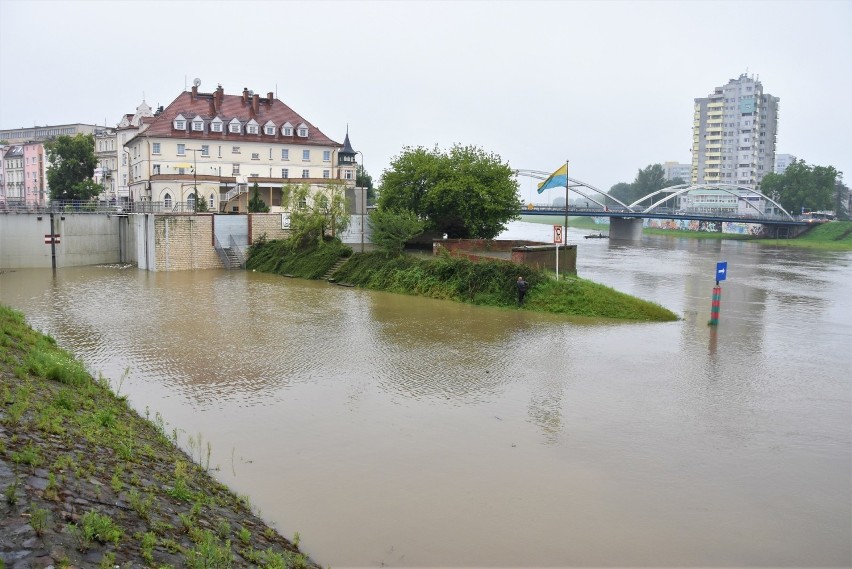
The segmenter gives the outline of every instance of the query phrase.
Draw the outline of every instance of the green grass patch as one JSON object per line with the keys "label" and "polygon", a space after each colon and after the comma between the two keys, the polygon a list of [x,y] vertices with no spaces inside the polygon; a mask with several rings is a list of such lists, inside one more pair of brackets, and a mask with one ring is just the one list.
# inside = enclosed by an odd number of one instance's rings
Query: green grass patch
{"label": "green grass patch", "polygon": [[247,269],[283,275],[289,275],[309,279],[318,279],[323,277],[341,257],[347,257],[352,254],[352,249],[344,245],[335,239],[323,242],[309,249],[301,250],[295,248],[293,243],[287,240],[258,241],[249,248],[249,257],[246,265]]}
{"label": "green grass patch", "polygon": [[532,270],[526,266],[500,261],[472,262],[466,259],[443,255],[433,258],[403,256],[390,258],[380,253],[355,254],[335,275],[337,280],[370,289],[498,307],[517,307],[516,278],[523,275],[530,284],[524,309],[550,313],[631,320],[664,321],[678,320],[677,315],[660,306],[577,277],[555,282],[546,272]]}
{"label": "green grass patch", "polygon": [[799,237],[792,239],[763,239],[757,240],[758,243],[789,247],[842,251],[852,251],[852,221],[833,221],[816,225]]}

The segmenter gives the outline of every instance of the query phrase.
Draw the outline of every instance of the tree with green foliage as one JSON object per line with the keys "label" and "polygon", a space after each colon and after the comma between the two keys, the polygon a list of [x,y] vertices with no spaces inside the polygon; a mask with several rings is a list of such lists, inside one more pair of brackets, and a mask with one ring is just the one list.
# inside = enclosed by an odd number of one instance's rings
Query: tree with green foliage
{"label": "tree with green foliage", "polygon": [[90,183],[97,162],[94,151],[94,137],[90,134],[80,134],[73,136],[62,135],[44,144],[48,154],[49,167],[47,173],[51,200],[88,200],[100,193],[102,189],[98,184]]}
{"label": "tree with green foliage", "polygon": [[518,194],[518,185],[512,169],[497,155],[472,146],[455,146],[447,152],[437,148],[431,149],[406,147],[400,155],[394,158],[389,169],[384,171],[381,182],[377,208],[399,211],[409,210],[426,222],[426,228],[446,233],[455,238],[493,238],[505,229],[507,222],[518,218],[521,204]]}
{"label": "tree with green foliage", "polygon": [[835,204],[834,209],[837,219],[842,220],[850,220],[850,189],[843,183],[842,174],[840,174],[835,183]]}
{"label": "tree with green foliage", "polygon": [[375,209],[369,214],[369,222],[372,232],[372,242],[381,250],[391,255],[397,255],[402,253],[406,242],[422,232],[425,224],[415,213],[408,210]]}
{"label": "tree with green foliage", "polygon": [[345,185],[338,182],[329,182],[324,186],[312,192],[309,184],[295,185],[286,183],[282,188],[282,205],[290,214],[290,222],[291,242],[298,247],[307,247],[313,244],[321,244],[328,232],[334,238],[349,227],[350,217],[346,209]]}
{"label": "tree with green foliage", "polygon": [[259,187],[257,181],[253,185],[253,193],[251,198],[248,204],[248,211],[254,213],[269,213],[270,207],[260,198],[259,191]]}
{"label": "tree with green foliage", "polygon": [[836,185],[839,173],[833,166],[813,166],[806,164],[804,160],[796,160],[787,167],[783,174],[769,173],[761,180],[760,191],[779,203],[786,210],[792,214],[797,214],[807,211],[820,211],[831,210],[835,205]]}
{"label": "tree with green foliage", "polygon": [[195,210],[197,212],[209,212],[209,207],[208,203],[206,199],[202,194],[198,194],[197,204]]}
{"label": "tree with green foliage", "polygon": [[366,170],[360,164],[356,164],[356,187],[361,188],[366,188],[367,203],[374,203],[375,201],[376,194],[373,182],[372,176],[368,174]]}
{"label": "tree with green foliage", "polygon": [[[665,180],[665,172],[661,164],[652,164],[643,169],[639,169],[636,177],[632,183],[621,182],[611,187],[608,195],[618,199],[628,205],[645,196],[664,188],[685,183],[680,177],[670,180]],[[658,195],[643,201],[640,205],[649,206],[662,196]],[[616,204],[615,200],[609,200],[610,205]]]}

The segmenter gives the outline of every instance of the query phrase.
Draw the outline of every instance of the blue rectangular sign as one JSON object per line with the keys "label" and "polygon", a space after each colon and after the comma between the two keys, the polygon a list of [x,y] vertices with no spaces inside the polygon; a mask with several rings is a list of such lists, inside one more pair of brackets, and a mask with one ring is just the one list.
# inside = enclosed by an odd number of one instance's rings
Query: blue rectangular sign
{"label": "blue rectangular sign", "polygon": [[726,280],[727,270],[727,262],[717,262],[716,273],[716,281],[721,281]]}

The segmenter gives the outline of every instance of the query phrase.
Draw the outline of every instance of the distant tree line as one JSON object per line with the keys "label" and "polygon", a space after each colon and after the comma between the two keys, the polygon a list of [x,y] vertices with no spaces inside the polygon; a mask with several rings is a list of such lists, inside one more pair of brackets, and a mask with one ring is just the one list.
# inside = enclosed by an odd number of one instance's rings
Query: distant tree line
{"label": "distant tree line", "polygon": [[[608,195],[613,197],[628,205],[645,196],[664,188],[687,183],[680,178],[666,179],[662,164],[651,164],[643,169],[639,169],[633,183],[620,182],[610,188]],[[642,201],[639,205],[648,206],[662,197],[658,195]],[[616,201],[608,198],[607,205],[612,206],[618,205]],[[668,207],[674,207],[673,203]]]}

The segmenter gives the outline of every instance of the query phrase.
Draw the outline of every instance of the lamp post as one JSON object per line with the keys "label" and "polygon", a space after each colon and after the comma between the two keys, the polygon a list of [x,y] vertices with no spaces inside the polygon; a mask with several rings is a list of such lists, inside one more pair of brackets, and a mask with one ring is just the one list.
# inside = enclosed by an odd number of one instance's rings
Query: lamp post
{"label": "lamp post", "polygon": [[187,148],[186,150],[193,152],[193,179],[194,199],[194,203],[193,212],[197,214],[198,208],[198,203],[197,180],[197,153],[203,151],[200,149],[195,149]]}
{"label": "lamp post", "polygon": [[[366,209],[366,186],[362,184],[361,188],[362,192],[360,230],[361,236],[361,253],[365,252],[364,251],[365,227]],[[364,157],[362,151],[357,151],[355,152],[361,156],[361,172],[362,176],[366,177],[366,173],[364,169]],[[357,171],[356,173],[356,186],[357,184]]]}

